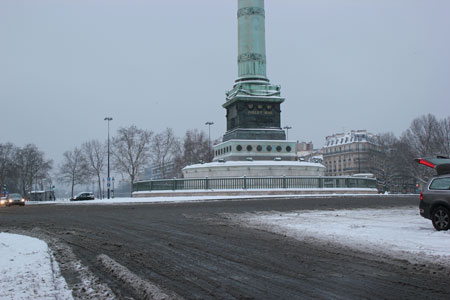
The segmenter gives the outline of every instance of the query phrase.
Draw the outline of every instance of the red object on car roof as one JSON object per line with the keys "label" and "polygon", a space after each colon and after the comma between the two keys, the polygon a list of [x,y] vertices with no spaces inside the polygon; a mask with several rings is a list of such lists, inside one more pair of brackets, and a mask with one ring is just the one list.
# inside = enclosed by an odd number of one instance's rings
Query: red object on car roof
{"label": "red object on car roof", "polygon": [[420,159],[418,163],[421,164],[422,164],[429,167],[434,168],[435,166],[434,164],[430,162],[425,159]]}
{"label": "red object on car roof", "polygon": [[424,158],[419,158],[415,159],[416,162],[420,164],[424,165],[428,167],[433,168],[437,171],[438,175],[450,174],[450,158],[442,156],[436,156],[438,157]]}

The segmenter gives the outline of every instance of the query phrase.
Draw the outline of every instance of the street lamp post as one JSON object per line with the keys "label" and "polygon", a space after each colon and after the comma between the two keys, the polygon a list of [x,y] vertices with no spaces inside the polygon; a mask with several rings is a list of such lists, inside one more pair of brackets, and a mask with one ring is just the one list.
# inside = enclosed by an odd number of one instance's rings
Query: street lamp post
{"label": "street lamp post", "polygon": [[112,181],[112,197],[114,200],[114,193],[115,187],[114,186],[115,180],[113,176]]}
{"label": "street lamp post", "polygon": [[103,184],[102,193],[102,199],[106,198],[105,197],[104,193],[105,185],[105,178],[102,179]]}
{"label": "street lamp post", "polygon": [[110,129],[109,123],[114,119],[111,117],[105,117],[104,120],[107,121],[108,125],[108,132],[107,151],[107,155],[108,159],[107,168],[107,198],[110,199],[110,179],[111,181],[110,174],[110,138],[109,127]]}
{"label": "street lamp post", "polygon": [[282,128],[285,129],[286,129],[287,135],[287,140],[289,140],[289,129],[293,129],[292,128],[291,126],[286,126]]}
{"label": "street lamp post", "polygon": [[212,124],[213,126],[214,122],[210,121],[209,121],[204,124],[207,125],[208,125],[208,156],[209,160],[213,160],[211,158],[211,145],[210,132],[210,128]]}

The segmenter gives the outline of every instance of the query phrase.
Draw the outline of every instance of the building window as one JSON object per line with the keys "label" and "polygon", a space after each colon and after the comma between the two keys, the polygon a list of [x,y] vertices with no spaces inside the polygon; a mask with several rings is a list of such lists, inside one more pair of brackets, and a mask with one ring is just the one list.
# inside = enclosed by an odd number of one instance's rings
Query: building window
{"label": "building window", "polygon": [[252,149],[253,149],[251,145],[249,145],[246,147],[247,151],[252,151]]}
{"label": "building window", "polygon": [[242,150],[242,146],[240,145],[239,144],[236,148],[237,151],[241,151]]}
{"label": "building window", "polygon": [[272,151],[272,146],[268,145],[266,148],[267,151],[270,152]]}
{"label": "building window", "polygon": [[260,152],[262,151],[262,146],[260,145],[257,146],[257,151]]}
{"label": "building window", "polygon": [[277,146],[276,148],[277,152],[281,152],[282,151],[282,147],[281,146]]}

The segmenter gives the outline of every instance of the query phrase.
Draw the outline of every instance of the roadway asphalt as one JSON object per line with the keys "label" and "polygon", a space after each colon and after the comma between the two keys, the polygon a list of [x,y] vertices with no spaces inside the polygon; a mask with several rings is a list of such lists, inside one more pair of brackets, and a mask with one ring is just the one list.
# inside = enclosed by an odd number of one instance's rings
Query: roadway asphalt
{"label": "roadway asphalt", "polygon": [[102,265],[99,260],[99,255],[106,255],[144,280],[154,283],[169,293],[174,293],[185,299],[448,299],[450,292],[450,270],[436,269],[430,265],[420,265],[377,255],[341,248],[332,244],[325,247],[259,230],[241,227],[227,216],[231,214],[264,211],[284,211],[314,209],[341,209],[409,206],[418,204],[418,197],[374,196],[341,197],[230,201],[172,204],[90,205],[31,205],[24,207],[0,208],[0,230],[26,233],[46,239],[53,250],[68,284],[74,289],[74,297],[80,299],[93,298],[112,299],[113,295],[93,296],[80,286],[81,276],[67,261],[79,260],[98,277],[97,283],[107,285],[118,299],[143,299],[142,293]]}

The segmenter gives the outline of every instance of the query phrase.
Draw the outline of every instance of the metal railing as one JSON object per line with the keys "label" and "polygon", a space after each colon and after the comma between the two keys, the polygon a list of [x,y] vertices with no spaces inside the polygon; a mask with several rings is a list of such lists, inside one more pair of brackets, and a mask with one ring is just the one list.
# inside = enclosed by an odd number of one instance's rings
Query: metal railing
{"label": "metal railing", "polygon": [[367,178],[345,177],[343,176],[335,177],[328,176],[316,177],[247,177],[210,178],[180,179],[153,180],[133,182],[133,188],[135,192],[144,191],[185,190],[223,190],[227,189],[234,190],[261,189],[296,189],[319,188],[376,188],[376,179],[372,178]]}

